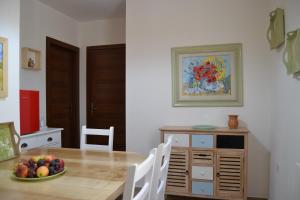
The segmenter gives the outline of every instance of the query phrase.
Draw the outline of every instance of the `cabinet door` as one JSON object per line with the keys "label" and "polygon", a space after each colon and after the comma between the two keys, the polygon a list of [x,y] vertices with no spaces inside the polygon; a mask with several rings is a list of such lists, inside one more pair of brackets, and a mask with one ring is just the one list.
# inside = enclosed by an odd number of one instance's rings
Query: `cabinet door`
{"label": "cabinet door", "polygon": [[187,193],[188,191],[188,150],[183,150],[175,149],[173,148],[171,153],[169,166],[167,182],[167,189],[166,187],[167,192],[174,193]]}
{"label": "cabinet door", "polygon": [[216,195],[219,196],[231,198],[243,198],[244,186],[244,156],[243,152],[235,152],[223,151],[219,151],[217,154],[217,160],[216,187]]}

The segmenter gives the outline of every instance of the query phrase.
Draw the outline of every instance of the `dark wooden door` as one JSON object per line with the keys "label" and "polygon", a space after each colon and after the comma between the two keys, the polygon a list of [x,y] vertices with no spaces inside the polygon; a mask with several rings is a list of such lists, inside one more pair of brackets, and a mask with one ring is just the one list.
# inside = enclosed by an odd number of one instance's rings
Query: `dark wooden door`
{"label": "dark wooden door", "polygon": [[119,45],[111,45],[87,47],[87,127],[92,128],[109,128],[110,126],[114,126],[114,150],[126,150],[125,115],[125,47],[124,43]]}
{"label": "dark wooden door", "polygon": [[62,135],[62,147],[73,148],[79,148],[79,84],[79,48],[48,37],[46,39],[46,107],[47,125],[50,127],[56,127],[63,128]]}

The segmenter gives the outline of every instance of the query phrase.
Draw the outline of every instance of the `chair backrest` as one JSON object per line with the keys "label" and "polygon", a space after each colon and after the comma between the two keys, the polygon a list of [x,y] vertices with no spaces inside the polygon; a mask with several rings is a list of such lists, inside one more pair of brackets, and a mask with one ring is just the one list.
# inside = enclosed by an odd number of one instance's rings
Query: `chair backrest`
{"label": "chair backrest", "polygon": [[166,185],[168,171],[170,158],[172,142],[173,138],[172,136],[169,136],[166,143],[163,143],[158,146],[157,151],[153,175],[152,185],[150,195],[150,199],[153,200],[164,200]]}
{"label": "chair backrest", "polygon": [[[109,129],[94,129],[86,128],[86,126],[82,126],[81,139],[80,144],[80,148],[86,150],[97,150],[112,151],[113,149],[113,143],[114,131],[114,127],[110,127]],[[91,144],[87,144],[87,135],[93,135],[104,136],[108,136],[109,138],[108,145],[101,145]]]}
{"label": "chair backrest", "polygon": [[[135,164],[129,167],[123,195],[123,200],[151,200],[150,198],[150,194],[152,182],[154,163],[157,149],[153,149],[150,153],[148,157],[140,164]],[[136,184],[139,180],[143,180],[143,185],[139,192],[135,194]]]}

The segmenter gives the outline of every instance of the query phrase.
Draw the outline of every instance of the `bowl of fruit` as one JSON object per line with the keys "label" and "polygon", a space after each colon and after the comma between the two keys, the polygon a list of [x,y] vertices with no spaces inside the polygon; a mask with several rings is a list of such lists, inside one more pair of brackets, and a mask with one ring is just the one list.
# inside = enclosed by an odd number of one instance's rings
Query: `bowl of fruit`
{"label": "bowl of fruit", "polygon": [[35,156],[31,158],[28,160],[20,160],[16,165],[12,175],[12,178],[23,181],[33,181],[48,180],[59,176],[65,173],[67,169],[66,168],[63,159],[56,158],[55,156],[51,155],[47,155],[45,156]]}

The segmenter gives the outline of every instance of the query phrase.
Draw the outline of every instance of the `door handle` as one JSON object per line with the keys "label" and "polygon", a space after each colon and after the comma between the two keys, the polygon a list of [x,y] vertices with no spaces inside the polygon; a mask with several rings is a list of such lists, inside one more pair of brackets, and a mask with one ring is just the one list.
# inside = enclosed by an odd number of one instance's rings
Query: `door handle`
{"label": "door handle", "polygon": [[91,116],[93,116],[95,111],[97,110],[97,107],[93,104],[95,103],[91,103],[91,108],[89,109],[91,109],[90,113],[91,111]]}

